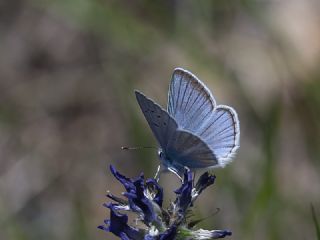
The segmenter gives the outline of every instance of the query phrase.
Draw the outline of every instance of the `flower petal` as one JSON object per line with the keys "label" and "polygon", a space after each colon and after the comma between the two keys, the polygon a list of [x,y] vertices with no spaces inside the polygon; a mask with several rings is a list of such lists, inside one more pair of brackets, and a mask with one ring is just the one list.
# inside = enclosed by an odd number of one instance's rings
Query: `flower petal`
{"label": "flower petal", "polygon": [[121,240],[130,240],[127,235],[123,232],[121,232],[120,235]]}
{"label": "flower petal", "polygon": [[197,231],[193,231],[192,235],[193,235],[195,239],[199,239],[203,240],[208,239],[212,239],[225,238],[227,236],[231,236],[232,234],[232,232],[227,230],[211,230],[198,229]]}
{"label": "flower petal", "polygon": [[110,219],[111,220],[107,219],[104,221],[105,225],[99,226],[98,227],[98,228],[108,232],[110,232],[114,234],[124,240],[129,239],[131,239],[136,240],[141,239],[142,233],[138,230],[128,225],[128,216],[124,214],[122,214],[116,211],[115,207],[117,206],[111,203],[106,206],[110,209]]}
{"label": "flower petal", "polygon": [[110,165],[110,170],[111,172],[117,180],[118,180],[123,184],[125,188],[128,192],[133,189],[135,188],[133,184],[133,181],[129,178],[126,177],[118,172],[113,165]]}
{"label": "flower petal", "polygon": [[134,185],[136,190],[125,194],[132,203],[140,209],[143,213],[144,222],[148,225],[154,221],[156,220],[156,214],[155,214],[152,202],[144,195],[144,182],[143,178],[139,178],[135,180]]}
{"label": "flower petal", "polygon": [[151,191],[156,194],[155,195],[153,199],[153,201],[157,203],[160,207],[162,207],[163,199],[163,189],[158,183],[155,179],[147,179],[146,184],[150,192]]}
{"label": "flower petal", "polygon": [[128,205],[128,201],[119,197],[116,196],[110,193],[109,192],[106,196],[111,199],[122,205]]}
{"label": "flower petal", "polygon": [[196,185],[195,188],[198,194],[199,194],[205,189],[209,186],[213,184],[215,180],[216,176],[214,175],[212,175],[207,172],[203,173],[205,174],[202,174],[198,180]]}
{"label": "flower petal", "polygon": [[165,233],[160,234],[160,240],[172,240],[176,239],[177,231],[177,227],[174,223],[169,229],[164,232]]}
{"label": "flower petal", "polygon": [[187,209],[192,203],[191,201],[192,199],[192,172],[188,169],[186,169],[184,175],[184,179],[182,185],[179,189],[175,190],[175,193],[178,194],[176,201],[178,208],[179,206],[179,211],[184,213]]}
{"label": "flower petal", "polygon": [[213,238],[223,238],[227,236],[231,236],[232,234],[232,232],[227,230],[214,230],[216,231],[212,234],[214,235]]}

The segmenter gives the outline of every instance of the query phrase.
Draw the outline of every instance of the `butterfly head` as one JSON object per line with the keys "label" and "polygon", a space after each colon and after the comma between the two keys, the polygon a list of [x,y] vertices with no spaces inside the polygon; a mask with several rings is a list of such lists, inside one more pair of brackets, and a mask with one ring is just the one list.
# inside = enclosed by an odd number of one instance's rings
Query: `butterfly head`
{"label": "butterfly head", "polygon": [[158,156],[161,162],[161,163],[165,163],[166,161],[166,157],[164,152],[160,147],[158,150]]}
{"label": "butterfly head", "polygon": [[160,148],[158,151],[158,156],[162,164],[165,168],[173,167],[173,160]]}

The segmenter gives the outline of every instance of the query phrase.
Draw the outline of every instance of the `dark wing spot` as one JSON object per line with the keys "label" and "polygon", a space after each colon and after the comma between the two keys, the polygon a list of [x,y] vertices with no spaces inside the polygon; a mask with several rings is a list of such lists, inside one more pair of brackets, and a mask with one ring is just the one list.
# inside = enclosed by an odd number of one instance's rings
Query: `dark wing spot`
{"label": "dark wing spot", "polygon": [[159,118],[162,116],[158,115],[156,116]]}
{"label": "dark wing spot", "polygon": [[158,124],[153,122],[153,125],[157,127],[160,127]]}
{"label": "dark wing spot", "polygon": [[166,126],[166,122],[163,122],[163,125]]}

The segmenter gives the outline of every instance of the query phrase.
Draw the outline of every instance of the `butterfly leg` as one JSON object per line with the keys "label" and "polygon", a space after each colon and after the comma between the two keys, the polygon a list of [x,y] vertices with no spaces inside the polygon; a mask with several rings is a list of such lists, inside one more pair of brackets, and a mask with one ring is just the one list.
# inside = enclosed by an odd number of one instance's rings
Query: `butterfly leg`
{"label": "butterfly leg", "polygon": [[193,186],[195,186],[196,172],[194,169],[193,176]]}
{"label": "butterfly leg", "polygon": [[157,182],[159,182],[161,171],[162,173],[161,167],[161,163],[158,167],[155,175],[154,178]]}
{"label": "butterfly leg", "polygon": [[179,174],[174,168],[168,167],[168,170],[177,176],[181,181],[182,183],[183,181],[183,179]]}

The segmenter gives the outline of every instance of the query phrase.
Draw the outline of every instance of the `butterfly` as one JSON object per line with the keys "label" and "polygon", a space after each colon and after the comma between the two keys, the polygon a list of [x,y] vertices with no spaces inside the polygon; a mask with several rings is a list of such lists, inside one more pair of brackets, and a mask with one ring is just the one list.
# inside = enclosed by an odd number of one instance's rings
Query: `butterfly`
{"label": "butterfly", "polygon": [[238,117],[236,111],[231,107],[224,105],[217,105],[215,100],[209,89],[194,75],[190,72],[181,68],[176,68],[173,73],[169,89],[167,110],[165,110],[151,99],[147,97],[139,91],[135,91],[137,101],[152,131],[160,146],[158,153],[161,164],[165,169],[173,172],[179,176],[183,174],[185,167],[193,170],[223,167],[231,161],[240,145],[240,127]]}

